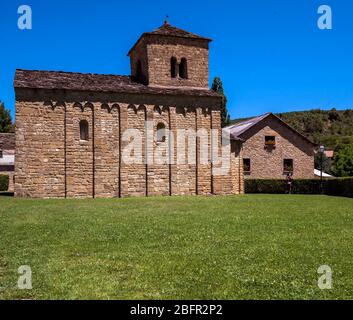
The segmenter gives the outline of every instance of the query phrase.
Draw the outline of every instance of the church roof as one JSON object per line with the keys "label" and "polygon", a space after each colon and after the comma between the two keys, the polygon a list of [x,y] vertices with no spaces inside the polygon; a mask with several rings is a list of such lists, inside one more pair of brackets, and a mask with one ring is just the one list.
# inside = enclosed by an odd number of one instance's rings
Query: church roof
{"label": "church roof", "polygon": [[168,36],[178,37],[187,38],[198,39],[211,41],[211,39],[200,36],[189,32],[184,30],[170,25],[169,23],[165,22],[162,26],[155,30],[151,32],[145,34],[159,35]]}
{"label": "church roof", "polygon": [[49,71],[27,70],[17,69],[15,74],[14,87],[19,88],[46,89],[57,89],[81,91],[106,92],[119,93],[155,94],[158,95],[174,95],[197,96],[220,97],[217,93],[208,89],[201,89],[186,87],[154,87],[135,82],[131,77],[127,76],[96,74],[89,74],[55,71]]}
{"label": "church roof", "polygon": [[211,43],[212,39],[204,37],[198,35],[184,30],[171,25],[167,22],[165,22],[162,26],[155,30],[151,32],[146,32],[142,34],[142,35],[135,44],[130,50],[128,55],[130,54],[132,50],[133,50],[143,37],[154,36],[163,36],[181,38],[200,40],[203,40]]}

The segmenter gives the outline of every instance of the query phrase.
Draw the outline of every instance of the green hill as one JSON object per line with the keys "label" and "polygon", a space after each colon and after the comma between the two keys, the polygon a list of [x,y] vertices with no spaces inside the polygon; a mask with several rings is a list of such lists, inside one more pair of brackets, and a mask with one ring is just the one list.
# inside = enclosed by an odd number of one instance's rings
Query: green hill
{"label": "green hill", "polygon": [[[327,111],[317,109],[317,110],[284,113],[276,114],[285,122],[314,142],[318,144],[324,144],[327,149],[333,149],[337,151],[342,148],[343,145],[353,144],[353,110],[349,109],[341,111],[334,109]],[[232,121],[234,123],[240,121],[240,119]]]}
{"label": "green hill", "polygon": [[319,144],[320,143],[324,144],[326,148],[333,149],[337,151],[344,145],[353,144],[353,110],[349,109],[342,111],[337,111],[336,108],[328,111],[318,110],[313,110],[305,112],[294,112],[278,114],[280,118],[314,142]]}

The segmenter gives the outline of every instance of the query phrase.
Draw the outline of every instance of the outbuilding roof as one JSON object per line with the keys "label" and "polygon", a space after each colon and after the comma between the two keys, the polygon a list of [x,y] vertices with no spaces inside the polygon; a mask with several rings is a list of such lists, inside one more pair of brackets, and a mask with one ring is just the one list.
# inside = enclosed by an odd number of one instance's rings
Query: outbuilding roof
{"label": "outbuilding roof", "polygon": [[316,146],[316,144],[315,144],[306,137],[300,133],[281,119],[272,113],[267,113],[262,115],[238,122],[233,125],[229,126],[226,128],[230,133],[232,139],[236,140],[240,139],[244,139],[244,135],[245,133],[256,125],[267,119],[271,118],[271,117],[276,119],[277,120],[289,129],[296,135],[298,135],[302,138],[307,142],[314,146]]}
{"label": "outbuilding roof", "polygon": [[238,137],[238,139],[240,135],[245,132],[249,129],[255,125],[260,122],[267,117],[270,113],[266,113],[266,114],[252,118],[242,121],[228,127],[226,128],[230,131],[232,138]]}

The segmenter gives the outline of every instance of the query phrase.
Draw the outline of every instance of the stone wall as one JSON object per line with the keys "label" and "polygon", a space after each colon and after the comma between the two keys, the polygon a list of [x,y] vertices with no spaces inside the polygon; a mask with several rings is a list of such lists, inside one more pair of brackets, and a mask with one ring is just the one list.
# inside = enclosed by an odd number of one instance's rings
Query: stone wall
{"label": "stone wall", "polygon": [[[173,151],[168,148],[168,136],[165,142],[154,141],[152,146],[146,145],[146,119],[152,124],[152,135],[156,136],[158,123],[163,123],[166,129],[170,129],[175,143],[177,138],[175,133],[177,129],[182,129],[194,131],[201,128],[209,132],[211,128],[220,129],[220,121],[219,100],[214,98],[200,98],[181,96],[177,97],[79,92],[57,92],[25,89],[16,91],[16,148],[15,195],[21,197],[56,198],[119,197],[140,196],[234,194],[243,192],[241,161],[241,150],[234,148],[231,157],[232,165],[229,172],[222,176],[212,176],[212,166],[210,161],[201,165],[198,154],[200,140],[191,135],[190,142],[185,141],[185,158],[189,147],[197,160],[193,163],[177,163],[176,144]],[[122,152],[131,141],[124,141],[123,135],[127,128],[140,132],[142,142],[142,150],[137,163],[125,164]],[[80,120],[87,120],[89,128],[89,140],[84,142],[80,138]],[[175,161],[171,163],[149,163],[148,159],[156,154],[157,148],[165,159],[171,158]],[[207,142],[209,150],[211,146],[211,138]]]}
{"label": "stone wall", "polygon": [[[151,85],[174,86],[182,86],[208,88],[209,82],[208,66],[209,56],[207,47],[197,46],[192,46],[187,44],[177,44],[154,43],[147,46],[149,66],[148,64],[149,84]],[[176,57],[178,65],[184,57],[187,61],[187,67],[188,79],[182,79],[179,77],[171,78],[171,58]]]}
{"label": "stone wall", "polygon": [[[182,130],[184,134],[174,137],[174,143],[175,141],[173,156],[173,163],[171,167],[172,185],[172,195],[193,195],[197,194],[197,187],[196,183],[197,179],[196,160],[196,108],[178,107],[173,110],[171,128],[174,132],[177,129]],[[180,150],[180,154],[177,153],[177,144],[184,146],[184,150]],[[195,159],[195,161],[189,161],[188,157],[190,151],[190,156]]]}
{"label": "stone wall", "polygon": [[101,198],[112,197],[120,197],[120,141],[120,104],[100,104],[95,103],[95,132],[94,145],[95,143],[94,166],[95,197]]}
{"label": "stone wall", "polygon": [[[212,108],[207,109],[197,109],[196,130],[199,132],[203,132],[207,133],[207,137],[205,138],[203,134],[198,136],[197,151],[198,162],[197,171],[197,194],[212,194],[213,192],[212,170],[211,159],[211,128],[220,128],[220,122],[217,122],[218,118],[212,116]],[[208,163],[204,163],[204,161],[198,157],[200,157],[200,152],[204,153],[205,151],[200,150],[200,145],[204,145],[203,144],[207,145],[207,151],[209,159]],[[202,139],[207,139],[208,140],[202,143]],[[214,114],[220,114],[217,110]]]}
{"label": "stone wall", "polygon": [[153,128],[154,140],[153,147],[148,149],[150,160],[153,156],[153,163],[148,165],[148,196],[155,196],[162,195],[166,196],[171,194],[170,175],[170,170],[169,159],[170,155],[169,144],[169,138],[168,134],[165,138],[165,142],[157,142],[156,136],[157,134],[157,127],[160,123],[164,124],[165,128],[168,129],[170,128],[170,107],[165,107],[155,106],[148,114],[153,116],[148,118],[153,124]]}
{"label": "stone wall", "polygon": [[16,196],[25,197],[58,198],[65,196],[65,132],[64,128],[65,114],[65,105],[58,103],[53,103],[45,101],[38,102],[34,101],[17,101],[16,106],[16,149],[15,172],[15,188]]}
{"label": "stone wall", "polygon": [[[308,142],[298,134],[296,134],[281,122],[272,118],[270,118],[251,128],[243,137],[246,141],[243,145],[243,157],[246,159],[251,159],[251,173],[244,177],[258,179],[285,178],[285,174],[283,168],[283,163],[284,159],[293,159],[294,165],[294,178],[314,178],[314,146]],[[265,147],[265,136],[275,136],[276,140],[276,144],[274,148],[269,147]]]}
{"label": "stone wall", "polygon": [[[147,189],[146,178],[147,176],[145,160],[146,150],[145,124],[147,108],[143,105],[129,105],[123,112],[127,115],[127,119],[123,122],[127,122],[127,129],[139,131],[141,142],[135,141],[136,143],[141,144],[142,147],[130,154],[136,156],[136,163],[126,164],[126,160],[122,162],[123,173],[122,182],[122,196],[147,196]],[[125,147],[131,141],[125,141],[123,145]]]}
{"label": "stone wall", "polygon": [[[202,88],[208,89],[209,83],[209,74],[208,70],[209,64],[209,60],[208,41],[192,39],[172,38],[155,38],[151,39],[144,39],[139,42],[130,54],[131,74],[137,76],[137,64],[140,60],[142,69],[142,82],[149,85],[154,86],[189,87]],[[184,57],[187,61],[187,70],[188,76],[186,80],[179,77],[171,78],[171,58],[176,57],[178,65]]]}
{"label": "stone wall", "polygon": [[[88,196],[93,196],[94,192],[93,187],[93,143],[94,139],[93,124],[93,104],[89,103],[76,103],[72,104],[68,104],[66,110],[66,182],[67,186],[66,189],[67,197],[72,198],[84,198]],[[88,123],[89,133],[89,138],[87,142],[80,139],[80,121],[85,119]]]}
{"label": "stone wall", "polygon": [[[130,57],[131,75],[137,80],[145,84],[148,84],[148,60],[147,49],[144,42],[139,42],[136,46],[132,52],[131,51]],[[137,67],[139,61],[141,64],[141,72],[140,79],[137,79],[138,74],[137,73]]]}
{"label": "stone wall", "polygon": [[244,173],[243,164],[243,147],[242,143],[234,141],[232,141],[231,148],[231,173],[233,190],[230,192],[233,194],[243,194],[245,191]]}
{"label": "stone wall", "polygon": [[[222,143],[222,132],[219,130],[217,139],[218,149],[218,153],[213,156],[214,160],[213,169],[214,178],[213,189],[213,193],[218,195],[229,194],[235,194],[235,189],[240,191],[236,193],[242,193],[241,190],[244,190],[242,178],[243,174],[239,159],[242,157],[241,148],[237,142],[231,142],[229,141],[225,144]],[[212,129],[217,128],[221,122],[221,116],[219,111],[212,110]],[[226,155],[230,155],[230,157]]]}

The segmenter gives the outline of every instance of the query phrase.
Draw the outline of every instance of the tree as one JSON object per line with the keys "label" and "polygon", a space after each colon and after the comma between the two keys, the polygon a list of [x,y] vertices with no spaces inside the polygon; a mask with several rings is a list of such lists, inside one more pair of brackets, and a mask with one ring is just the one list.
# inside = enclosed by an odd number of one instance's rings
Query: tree
{"label": "tree", "polygon": [[[322,156],[322,171],[326,173],[331,174],[332,170],[331,171],[332,165],[332,161],[324,153]],[[315,163],[315,168],[321,171],[321,153],[319,152],[315,154],[315,159],[314,157]]]}
{"label": "tree", "polygon": [[343,147],[338,151],[335,157],[335,174],[340,177],[346,177],[353,176],[353,145],[351,144]]}
{"label": "tree", "polygon": [[353,110],[351,109],[346,109],[344,112],[344,116],[345,118],[349,118],[353,117]]}
{"label": "tree", "polygon": [[221,95],[222,96],[221,115],[221,122],[222,128],[228,126],[230,123],[230,116],[227,109],[227,98],[224,93],[223,84],[220,78],[219,77],[215,77],[212,86],[212,90]]}
{"label": "tree", "polygon": [[10,111],[6,109],[3,103],[1,101],[0,103],[0,133],[8,133],[13,131],[12,119],[11,118]]}
{"label": "tree", "polygon": [[336,109],[334,108],[330,110],[328,116],[330,121],[339,121],[340,119],[340,115]]}
{"label": "tree", "polygon": [[308,116],[303,119],[304,127],[304,131],[309,134],[318,133],[322,133],[324,129],[324,125],[322,119],[320,118],[311,117],[310,115],[306,115]]}

